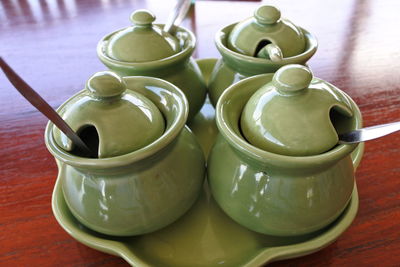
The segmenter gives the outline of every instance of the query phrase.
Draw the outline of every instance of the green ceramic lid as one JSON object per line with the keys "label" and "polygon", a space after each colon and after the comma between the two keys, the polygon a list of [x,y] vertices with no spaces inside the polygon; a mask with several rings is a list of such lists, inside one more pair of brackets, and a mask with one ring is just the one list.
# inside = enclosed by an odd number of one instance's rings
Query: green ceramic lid
{"label": "green ceramic lid", "polygon": [[[144,96],[139,93],[127,89],[124,81],[119,76],[112,72],[105,71],[96,73],[87,81],[86,88],[78,94],[71,98],[63,108],[58,111],[71,128],[78,133],[85,143],[95,151],[98,150],[98,158],[104,158],[111,157],[120,155],[135,151],[153,142],[163,134],[165,127],[165,123],[161,113],[154,103]],[[74,148],[68,138],[55,127],[53,132],[56,143],[62,148],[74,154]]]}
{"label": "green ceramic lid", "polygon": [[169,57],[181,51],[178,39],[172,35],[166,32],[159,26],[153,24],[156,18],[152,13],[146,10],[138,10],[133,12],[130,19],[133,25],[116,33],[111,37],[106,50],[108,56],[116,60],[131,62],[144,62],[157,60]]}
{"label": "green ceramic lid", "polygon": [[306,39],[301,29],[296,26],[291,22],[285,19],[281,18],[281,12],[274,6],[263,5],[256,9],[253,16],[237,24],[236,25],[229,34],[227,47],[230,49],[243,55],[258,57],[264,57],[268,59],[273,59],[269,57],[267,51],[272,48],[276,49],[279,48],[283,57],[289,57],[304,53],[306,46]]}
{"label": "green ceramic lid", "polygon": [[281,68],[275,73],[271,82],[262,87],[254,93],[246,104],[243,111],[240,124],[244,137],[253,145],[264,150],[279,154],[295,156],[303,156],[316,155],[328,151],[338,143],[338,134],[335,127],[354,115],[350,104],[342,91],[322,80],[315,78],[306,66],[291,64]]}

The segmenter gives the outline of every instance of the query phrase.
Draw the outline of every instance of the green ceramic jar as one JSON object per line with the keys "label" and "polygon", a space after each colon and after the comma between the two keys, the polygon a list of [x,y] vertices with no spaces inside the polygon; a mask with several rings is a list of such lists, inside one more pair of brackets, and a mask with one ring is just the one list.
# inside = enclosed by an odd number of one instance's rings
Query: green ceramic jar
{"label": "green ceramic jar", "polygon": [[52,123],[48,123],[45,133],[46,146],[55,158],[58,166],[64,197],[71,212],[82,224],[95,231],[105,234],[119,236],[127,236],[138,235],[155,231],[175,221],[189,209],[197,198],[201,190],[205,172],[205,162],[202,150],[191,131],[185,126],[188,110],[187,100],[182,92],[175,86],[163,80],[150,77],[127,77],[121,78],[112,72],[99,72],[89,79],[85,89],[76,94],[59,107],[58,112],[92,149],[98,152],[98,158],[89,158],[81,157],[68,140]]}
{"label": "green ceramic jar", "polygon": [[153,24],[155,16],[147,10],[137,10],[131,16],[132,26],[119,30],[107,35],[99,41],[97,48],[97,54],[100,60],[110,69],[122,76],[149,76],[164,79],[172,83],[184,92],[189,104],[188,122],[192,119],[201,108],[204,102],[207,91],[201,72],[197,64],[191,56],[195,48],[196,39],[193,33],[182,27],[177,27],[176,32],[172,34],[163,31],[163,25],[159,24]]}
{"label": "green ceramic jar", "polygon": [[[286,155],[285,151],[272,152],[268,150],[272,147],[269,143],[264,149],[248,140],[251,134],[260,134],[259,129],[248,131],[245,139],[242,122],[249,119],[242,112],[247,108],[247,112],[254,111],[253,118],[263,116],[270,119],[279,114],[277,105],[284,103],[281,98],[266,100],[261,97],[270,97],[271,86],[274,87],[273,74],[264,74],[245,79],[231,86],[221,95],[216,110],[216,121],[220,133],[208,159],[208,179],[213,196],[222,209],[233,219],[244,227],[260,233],[281,236],[293,236],[306,234],[319,230],[332,222],[342,213],[350,199],[354,185],[354,172],[350,154],[358,145],[333,145],[326,151],[321,151],[314,155],[300,156]],[[339,133],[362,127],[362,121],[360,111],[352,99],[334,86],[317,78],[313,78],[307,89],[299,95],[282,93],[281,97],[294,98],[284,104],[296,106],[300,111],[305,103],[302,94],[309,95],[309,103],[325,99],[331,100],[330,96],[337,96],[337,100],[347,107],[351,113],[343,115],[330,106],[322,108],[317,105],[304,112],[302,119],[314,121],[315,117],[308,117],[309,113],[324,113],[325,119]],[[279,134],[284,139],[279,140],[285,147],[287,137],[292,138],[297,132],[300,136],[302,130],[299,124],[290,126],[293,121],[285,106],[281,106],[281,116],[275,117],[276,123],[286,126],[286,132]],[[315,130],[324,127],[318,119],[312,123],[304,123],[305,128],[309,125]],[[264,124],[265,136],[269,136],[268,131],[273,132],[275,125]],[[292,80],[291,86],[305,87],[305,82]],[[277,73],[275,82],[285,82],[285,75],[281,76]],[[253,95],[260,94],[259,102],[249,102]],[[267,101],[263,109],[253,108],[263,102]],[[268,140],[254,135],[262,141]],[[256,112],[267,112],[260,115]],[[294,116],[302,117],[295,113]],[[322,96],[317,94],[324,92]]]}
{"label": "green ceramic jar", "polygon": [[[223,28],[217,32],[215,39],[216,46],[222,57],[216,64],[211,75],[208,89],[211,102],[215,106],[220,96],[227,87],[245,78],[264,73],[272,73],[281,67],[288,64],[305,64],[313,56],[317,49],[317,40],[311,33],[285,19],[280,17],[280,11],[274,7],[268,6],[261,6],[254,11],[254,16],[241,22],[232,24]],[[267,53],[271,53],[277,56],[271,58]]]}

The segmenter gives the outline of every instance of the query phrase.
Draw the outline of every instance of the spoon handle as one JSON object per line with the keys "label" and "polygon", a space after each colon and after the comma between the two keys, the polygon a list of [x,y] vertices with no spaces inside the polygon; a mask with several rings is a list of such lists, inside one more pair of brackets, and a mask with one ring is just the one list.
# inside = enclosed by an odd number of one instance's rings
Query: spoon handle
{"label": "spoon handle", "polygon": [[13,85],[26,100],[27,100],[37,109],[58,127],[70,140],[84,152],[89,155],[94,155],[91,151],[81,139],[49,104],[35,91],[4,61],[2,57],[0,57],[0,66],[6,76]]}
{"label": "spoon handle", "polygon": [[352,131],[347,133],[341,134],[339,136],[339,144],[343,144],[356,143],[370,140],[385,136],[386,135],[393,133],[397,131],[400,131],[400,121],[396,122],[378,125],[364,128]]}
{"label": "spoon handle", "polygon": [[256,56],[256,57],[263,58],[272,59],[270,60],[274,62],[278,62],[282,61],[283,57],[283,55],[281,49],[276,45],[271,43],[263,47]]}
{"label": "spoon handle", "polygon": [[173,33],[175,26],[180,24],[186,16],[191,4],[191,0],[177,0],[177,2],[174,8],[173,12],[169,17],[166,24],[165,23],[164,30],[166,32]]}

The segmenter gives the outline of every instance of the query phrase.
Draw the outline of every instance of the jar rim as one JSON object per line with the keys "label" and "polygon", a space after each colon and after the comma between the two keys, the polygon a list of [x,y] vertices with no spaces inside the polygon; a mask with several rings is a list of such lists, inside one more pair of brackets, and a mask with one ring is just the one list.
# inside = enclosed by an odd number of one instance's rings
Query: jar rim
{"label": "jar rim", "polygon": [[[214,42],[217,48],[228,65],[236,65],[240,72],[246,73],[248,72],[249,64],[254,73],[259,70],[257,74],[265,73],[269,68],[272,71],[276,71],[280,67],[284,65],[291,64],[305,64],[315,53],[318,47],[318,42],[316,37],[302,27],[298,27],[303,33],[305,37],[306,41],[306,48],[304,52],[300,54],[294,56],[283,58],[280,62],[275,62],[269,59],[259,58],[241,54],[236,52],[229,49],[226,44],[229,34],[234,27],[238,22],[229,25],[222,28],[216,33]],[[246,66],[241,66],[242,64],[246,64]]]}
{"label": "jar rim", "polygon": [[[231,108],[236,109],[235,113],[240,115],[246,102],[253,92],[272,79],[273,74],[269,73],[254,76],[244,79],[228,87],[222,94],[218,101],[216,108],[216,120],[217,126],[221,134],[232,147],[246,157],[262,164],[270,164],[288,169],[303,168],[311,167],[317,164],[322,166],[338,160],[351,153],[359,144],[340,144],[333,148],[321,154],[308,156],[291,156],[279,154],[263,150],[251,144],[240,134],[238,134],[239,129],[235,131],[234,127],[238,127],[240,120],[239,116],[234,122],[230,117],[234,116]],[[354,128],[362,128],[362,119],[360,110],[354,101],[345,93],[341,91],[345,97],[349,100],[354,113]],[[241,106],[234,102],[235,97],[240,98],[243,103]]]}
{"label": "jar rim", "polygon": [[[158,78],[142,76],[128,76],[123,78],[128,85],[128,89],[144,93],[160,110],[166,121],[166,126],[165,130],[161,136],[149,144],[137,150],[118,156],[106,158],[87,158],[74,155],[62,149],[56,142],[53,133],[54,124],[49,121],[45,130],[45,143],[50,153],[57,159],[69,165],[82,168],[105,169],[122,166],[136,162],[151,156],[163,149],[176,139],[185,126],[186,121],[188,114],[188,105],[187,100],[181,90],[171,83]],[[80,95],[85,90],[82,90],[63,103],[57,110],[61,109],[66,105],[74,98]],[[167,111],[174,112],[172,119],[167,117]],[[129,84],[133,84],[137,87],[134,88]],[[139,88],[140,82],[144,84]],[[153,101],[158,98],[157,102]]]}
{"label": "jar rim", "polygon": [[[122,61],[114,59],[107,55],[106,50],[107,44],[109,39],[114,35],[121,31],[126,29],[126,27],[117,30],[104,36],[97,44],[97,54],[99,58],[104,64],[112,66],[116,68],[131,68],[137,71],[144,71],[148,70],[161,69],[171,65],[176,64],[180,62],[189,58],[192,54],[195,48],[196,44],[196,38],[194,34],[190,31],[182,26],[178,26],[176,32],[178,33],[187,34],[187,39],[184,45],[182,50],[177,53],[165,58],[157,60],[142,62],[132,62]],[[165,24],[154,24],[163,27]]]}

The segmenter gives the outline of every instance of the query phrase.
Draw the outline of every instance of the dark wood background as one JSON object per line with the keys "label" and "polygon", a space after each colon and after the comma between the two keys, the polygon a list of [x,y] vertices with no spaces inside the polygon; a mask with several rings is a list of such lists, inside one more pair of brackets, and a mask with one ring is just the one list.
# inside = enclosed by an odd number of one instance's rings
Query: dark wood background
{"label": "dark wood background", "polygon": [[[53,217],[51,209],[51,196],[57,172],[55,162],[46,149],[43,140],[43,135],[46,119],[23,99],[1,74],[0,79],[0,266],[109,266],[128,265],[121,259],[95,251],[77,242],[64,232]],[[0,0],[0,55],[55,108],[74,93],[83,88],[85,82],[94,72],[105,69],[96,56],[96,44],[101,37],[114,30],[129,25],[129,14],[137,8],[148,8],[157,15],[157,21],[164,22],[173,5],[173,0],[81,0]],[[279,0],[272,2],[281,9],[283,15],[316,35],[319,40],[319,50],[309,63],[315,75],[332,83],[348,93],[360,106],[366,126],[400,120],[400,1],[394,0],[379,1],[367,0],[306,0],[300,1]],[[367,143],[364,158],[356,174],[360,200],[359,212],[351,227],[333,244],[319,252],[302,258],[275,263],[274,266],[362,266],[400,266],[400,133]],[[223,26],[250,16],[260,2],[222,1],[197,1],[184,25],[194,31],[198,38],[198,46],[194,56],[198,58],[220,57],[213,42],[215,32]]]}

